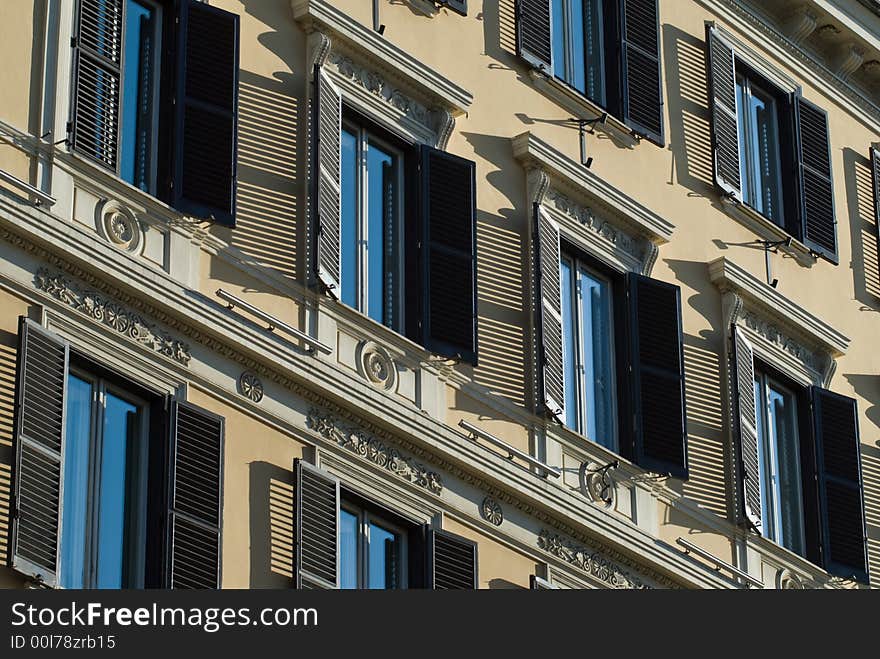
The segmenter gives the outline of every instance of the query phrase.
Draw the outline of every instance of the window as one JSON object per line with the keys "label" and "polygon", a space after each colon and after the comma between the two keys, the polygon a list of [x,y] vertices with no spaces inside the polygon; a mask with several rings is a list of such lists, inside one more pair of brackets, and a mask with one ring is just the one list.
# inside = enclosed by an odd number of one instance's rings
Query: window
{"label": "window", "polygon": [[403,231],[401,224],[403,196],[403,157],[401,151],[356,124],[345,123],[341,133],[341,300],[382,324],[395,329],[401,329],[402,314],[401,303],[404,298],[400,273],[402,262]]}
{"label": "window", "polygon": [[340,512],[340,537],[339,542],[340,564],[340,589],[402,589],[407,587],[406,544],[406,532],[388,521],[363,509],[343,502]]}
{"label": "window", "polygon": [[565,405],[565,422],[568,427],[613,451],[617,451],[616,430],[616,396],[612,294],[612,285],[609,279],[597,273],[578,260],[565,256],[562,260],[562,303]]}
{"label": "window", "polygon": [[756,428],[759,441],[759,462],[761,502],[762,535],[799,554],[805,555],[805,541],[803,523],[803,505],[799,448],[797,398],[794,392],[760,371],[755,372],[755,388]]}
{"label": "window", "polygon": [[555,76],[572,86],[598,104],[604,106],[606,102],[605,91],[603,16],[602,0],[553,0],[552,11],[552,33],[553,39],[552,56]]}
{"label": "window", "polygon": [[63,523],[61,537],[61,585],[66,588],[137,588],[144,586],[144,548],[146,540],[146,505],[148,429],[148,406],[144,401],[107,381],[73,369],[67,377],[65,460],[63,491]]}

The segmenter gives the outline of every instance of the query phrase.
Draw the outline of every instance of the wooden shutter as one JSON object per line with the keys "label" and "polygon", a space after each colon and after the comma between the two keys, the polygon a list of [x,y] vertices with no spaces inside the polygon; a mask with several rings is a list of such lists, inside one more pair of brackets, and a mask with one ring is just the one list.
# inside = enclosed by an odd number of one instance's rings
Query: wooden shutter
{"label": "wooden shutter", "polygon": [[855,400],[818,387],[812,387],[811,391],[822,535],[822,551],[824,567],[831,573],[843,577],[853,577],[864,582],[868,582],[868,568],[866,550],[866,534],[857,411],[857,404]]}
{"label": "wooden shutter", "polygon": [[236,187],[237,114],[239,54],[239,19],[237,15],[195,0],[182,0],[178,25],[175,118],[175,152],[172,187],[172,206],[182,212],[230,226],[235,225]]}
{"label": "wooden shutter", "polygon": [[663,102],[660,55],[659,18],[657,0],[622,0],[621,21],[621,36],[622,58],[621,66],[623,87],[623,116],[625,123],[637,133],[644,135],[656,143],[663,144]]}
{"label": "wooden shutter", "polygon": [[757,412],[755,401],[754,368],[754,353],[753,346],[744,336],[742,330],[734,326],[733,331],[733,352],[731,385],[733,389],[737,419],[738,442],[737,451],[740,474],[740,493],[744,518],[760,533],[762,528],[759,459],[759,442],[757,434]]}
{"label": "wooden shutter", "polygon": [[79,0],[76,18],[73,60],[74,77],[73,82],[71,125],[69,138],[72,149],[82,155],[115,172],[117,168],[120,98],[120,88],[123,23],[123,0]]}
{"label": "wooden shutter", "polygon": [[467,0],[440,0],[441,4],[447,7],[451,10],[463,16],[467,16]]}
{"label": "wooden shutter", "polygon": [[683,345],[680,311],[680,292],[678,286],[659,281],[631,272],[626,283],[630,322],[630,365],[634,424],[633,443],[636,462],[646,469],[687,479],[687,444],[684,388]]}
{"label": "wooden shutter", "polygon": [[424,295],[422,329],[425,348],[441,355],[456,356],[477,365],[477,336],[475,190],[475,163],[424,145],[421,149],[421,169],[423,232]]}
{"label": "wooden shutter", "polygon": [[296,496],[295,532],[296,554],[296,587],[306,589],[339,588],[339,526],[340,492],[338,479],[298,459],[294,463]]}
{"label": "wooden shutter", "polygon": [[475,542],[446,531],[430,529],[428,535],[429,587],[433,589],[455,589],[474,590],[478,588],[477,546]]}
{"label": "wooden shutter", "polygon": [[838,260],[829,132],[827,112],[799,96],[795,97],[796,114],[797,152],[798,161],[802,239],[806,246],[836,264]]}
{"label": "wooden shutter", "polygon": [[169,587],[181,589],[218,589],[221,582],[221,559],[223,482],[224,418],[189,403],[173,401],[172,405],[169,516]]}
{"label": "wooden shutter", "polygon": [[742,183],[740,173],[739,146],[739,128],[736,101],[735,52],[733,48],[720,34],[719,29],[709,26],[707,30],[709,86],[712,103],[711,123],[712,127],[713,159],[713,170],[715,183],[723,193],[738,201],[742,201]]}
{"label": "wooden shutter", "polygon": [[313,147],[312,215],[315,274],[328,292],[337,298],[341,295],[341,130],[342,100],[341,93],[320,66],[316,65],[314,70],[313,127],[314,142]]}
{"label": "wooden shutter", "polygon": [[880,253],[880,151],[873,147],[870,147],[869,156],[871,161],[873,188],[874,212],[875,229],[877,234],[877,245],[878,253]]}
{"label": "wooden shutter", "polygon": [[517,28],[517,50],[519,55],[530,64],[551,76],[553,69],[552,61],[551,0],[518,0],[516,20]]}
{"label": "wooden shutter", "polygon": [[13,568],[50,586],[57,586],[57,572],[63,473],[63,461],[65,429],[64,405],[69,357],[69,344],[22,316],[20,320],[14,419],[15,467],[13,488],[14,524],[11,556]]}
{"label": "wooden shutter", "polygon": [[537,202],[534,206],[534,223],[533,242],[535,253],[537,300],[538,305],[536,323],[538,336],[540,383],[542,398],[545,409],[561,423],[565,423],[565,410],[563,336],[561,290],[561,255],[559,229]]}

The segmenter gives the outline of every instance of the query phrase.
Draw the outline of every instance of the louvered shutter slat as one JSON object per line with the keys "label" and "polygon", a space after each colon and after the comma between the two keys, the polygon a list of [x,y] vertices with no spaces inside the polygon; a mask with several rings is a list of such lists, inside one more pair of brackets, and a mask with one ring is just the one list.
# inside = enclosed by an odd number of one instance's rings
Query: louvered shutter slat
{"label": "louvered shutter slat", "polygon": [[478,589],[477,556],[477,544],[469,540],[445,531],[437,530],[429,530],[428,534],[429,548],[429,581],[431,589]]}
{"label": "louvered shutter slat", "polygon": [[189,403],[174,401],[172,405],[170,481],[169,523],[170,555],[169,584],[171,588],[202,588],[215,589],[220,587],[220,555],[222,538],[223,464],[223,450],[225,426],[223,418]]}
{"label": "louvered shutter slat", "polygon": [[296,504],[294,536],[296,545],[296,587],[306,589],[339,587],[339,524],[340,494],[339,481],[333,476],[298,459],[294,463],[296,486]]}
{"label": "louvered shutter slat", "polygon": [[801,206],[801,224],[803,241],[806,246],[835,263],[838,259],[829,131],[827,113],[802,97],[796,96],[796,107]]}
{"label": "louvered shutter slat", "polygon": [[12,568],[32,577],[37,576],[47,585],[54,586],[57,582],[57,573],[62,481],[63,475],[62,460],[64,444],[64,407],[69,357],[69,348],[66,342],[26,318],[21,318],[19,326],[18,367],[15,401],[14,433],[16,456],[13,499],[17,515],[14,522],[12,546]]}
{"label": "louvered shutter slat", "polygon": [[559,228],[539,205],[534,204],[534,240],[537,298],[537,324],[542,396],[545,409],[561,423],[565,422],[564,400],[563,337],[561,290],[561,257]]}
{"label": "louvered shutter slat", "polygon": [[551,0],[519,0],[517,6],[517,48],[519,56],[548,75],[552,74]]}
{"label": "louvered shutter slat", "polygon": [[687,479],[687,445],[684,385],[683,350],[680,308],[680,292],[677,286],[651,279],[631,272],[627,282],[631,335],[630,355],[631,381],[631,395],[635,414],[634,447],[636,462],[646,469]]}
{"label": "louvered shutter slat", "polygon": [[451,357],[456,356],[475,365],[477,361],[477,340],[475,214],[476,209],[475,188],[475,163],[471,161],[422,145],[421,157],[423,232],[425,249],[423,323],[423,335],[425,347],[433,352]]}
{"label": "louvered shutter slat", "polygon": [[731,381],[735,389],[735,403],[737,412],[738,444],[739,463],[741,471],[740,492],[743,516],[758,531],[762,530],[760,487],[759,452],[759,442],[757,434],[757,413],[754,389],[754,352],[752,346],[737,326],[733,328],[733,342],[734,346],[733,361],[734,376]]}
{"label": "louvered shutter slat", "polygon": [[[874,217],[876,236],[876,245],[878,253],[880,253],[880,152],[872,146],[869,151],[869,155],[871,163],[873,188]],[[873,275],[880,278],[880,263],[878,263],[878,272]]]}
{"label": "louvered shutter slat", "polygon": [[174,160],[174,183],[172,191],[172,206],[178,210],[198,217],[211,218],[222,225],[235,226],[239,45],[239,19],[237,15],[194,0],[183,0],[181,7],[178,44],[176,118],[176,156]]}
{"label": "louvered shutter slat", "polygon": [[315,273],[318,279],[332,296],[338,298],[341,294],[341,134],[342,98],[341,93],[320,66],[316,65],[314,72],[314,92],[313,105],[314,119],[313,170],[312,217]]}
{"label": "louvered shutter slat", "polygon": [[814,386],[811,391],[817,463],[824,567],[831,573],[846,578],[853,577],[864,582],[868,581],[865,516],[856,400]]}
{"label": "louvered shutter slat", "polygon": [[739,144],[739,128],[736,100],[735,50],[720,34],[717,28],[709,27],[707,31],[709,84],[712,107],[711,117],[713,149],[713,170],[715,183],[721,191],[738,201],[742,201],[742,185],[740,173]]}
{"label": "louvered shutter slat", "polygon": [[622,57],[621,68],[623,76],[623,114],[625,123],[635,131],[658,143],[663,144],[663,102],[660,59],[659,14],[656,0],[623,0],[621,27]]}

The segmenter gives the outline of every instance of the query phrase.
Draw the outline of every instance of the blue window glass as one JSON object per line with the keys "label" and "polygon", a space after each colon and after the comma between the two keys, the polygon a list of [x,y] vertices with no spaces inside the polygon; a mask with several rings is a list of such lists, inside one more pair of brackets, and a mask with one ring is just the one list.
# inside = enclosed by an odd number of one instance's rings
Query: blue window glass
{"label": "blue window glass", "polygon": [[386,308],[385,284],[387,269],[385,263],[386,248],[385,244],[386,226],[393,226],[393,214],[389,209],[393,183],[393,157],[374,143],[368,143],[367,160],[367,199],[368,205],[366,253],[367,273],[367,315],[381,323],[386,323]]}
{"label": "blue window glass", "polygon": [[346,504],[340,511],[340,537],[339,541],[340,563],[340,589],[397,589],[405,587],[405,533],[393,529],[393,525],[377,518],[365,509]]}
{"label": "blue window glass", "polygon": [[340,560],[340,589],[358,589],[358,570],[359,554],[358,550],[359,526],[359,517],[344,509],[340,511],[340,538],[339,542]]}
{"label": "blue window glass", "polygon": [[573,291],[575,287],[572,262],[568,259],[562,259],[561,288],[563,331],[563,346],[565,407],[566,425],[574,430],[579,430],[579,419],[577,363],[578,355],[576,323],[575,321],[576,307]]}
{"label": "blue window glass", "polygon": [[359,208],[358,181],[358,136],[347,130],[343,130],[341,134],[341,254],[341,299],[343,303],[355,308],[359,307],[358,284],[359,248],[358,225]]}
{"label": "blue window glass", "polygon": [[119,146],[120,174],[123,179],[145,191],[151,191],[154,186],[156,124],[157,120],[156,103],[156,89],[158,70],[160,23],[159,8],[148,3],[135,0],[127,0],[125,9],[124,46],[122,80],[122,102],[120,148]]}
{"label": "blue window glass", "polygon": [[400,556],[399,557],[400,542],[397,534],[384,528],[372,521],[369,525],[369,553],[368,576],[368,589],[394,589],[399,588]]}
{"label": "blue window glass", "polygon": [[551,15],[552,51],[554,75],[599,104],[605,105],[604,29],[602,0],[553,0]]}

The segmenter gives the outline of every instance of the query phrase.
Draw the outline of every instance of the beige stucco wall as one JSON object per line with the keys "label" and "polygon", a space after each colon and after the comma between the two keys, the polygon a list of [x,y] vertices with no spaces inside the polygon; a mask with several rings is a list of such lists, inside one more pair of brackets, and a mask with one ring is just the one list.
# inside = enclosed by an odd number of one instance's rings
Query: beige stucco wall
{"label": "beige stucco wall", "polygon": [[480,589],[497,589],[530,588],[530,575],[536,574],[536,561],[516,551],[481,533],[450,518],[445,518],[443,525],[444,529],[478,543],[478,576]]}

